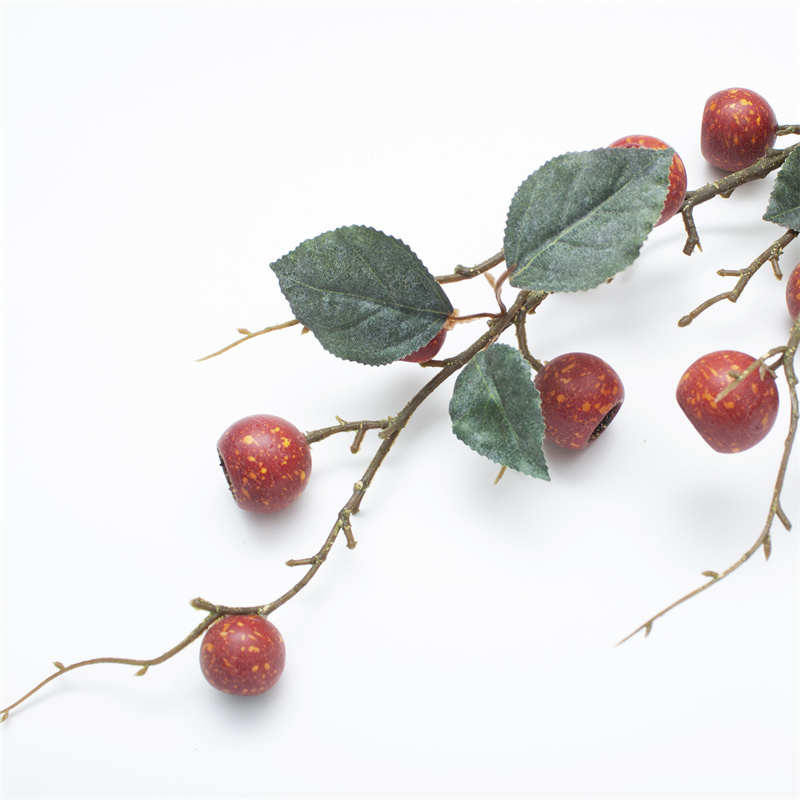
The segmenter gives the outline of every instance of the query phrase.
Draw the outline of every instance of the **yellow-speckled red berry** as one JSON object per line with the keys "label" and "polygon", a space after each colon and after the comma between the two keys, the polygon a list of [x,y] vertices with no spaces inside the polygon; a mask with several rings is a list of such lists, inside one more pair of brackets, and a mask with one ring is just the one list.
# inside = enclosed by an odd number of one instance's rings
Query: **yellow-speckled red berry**
{"label": "yellow-speckled red berry", "polygon": [[603,360],[591,354],[576,352],[561,355],[546,363],[533,380],[540,394],[542,412],[546,428],[545,438],[561,447],[572,449],[583,449],[603,432],[617,414],[624,400],[624,388],[618,374]]}
{"label": "yellow-speckled red berry", "polygon": [[306,488],[311,472],[311,452],[305,436],[294,425],[279,417],[264,414],[245,417],[232,424],[222,435],[217,444],[217,451],[231,491],[238,505],[244,510],[255,513],[270,513],[284,509],[298,498]]}
{"label": "yellow-speckled red berry", "polygon": [[[685,199],[687,188],[687,177],[684,163],[676,152],[672,160],[669,173],[669,188],[663,209],[656,226],[660,225],[675,215]],[[647,135],[631,135],[619,139],[608,146],[618,148],[633,148],[670,149],[669,145],[661,139]]]}
{"label": "yellow-speckled red berry", "polygon": [[790,274],[787,280],[786,291],[786,304],[792,319],[796,319],[800,313],[800,264],[798,264]]}
{"label": "yellow-speckled red berry", "polygon": [[249,696],[262,694],[273,686],[282,674],[285,663],[285,647],[283,639],[277,628],[268,620],[259,615],[225,617],[217,622],[205,633],[200,649],[200,665],[204,676],[213,687],[223,692],[236,695]]}
{"label": "yellow-speckled red berry", "polygon": [[678,384],[676,395],[679,406],[702,437],[718,453],[735,453],[749,449],[761,441],[770,431],[777,417],[779,401],[775,378],[768,370],[762,379],[757,368],[718,401],[717,396],[734,380],[730,373],[743,373],[756,359],[739,351],[725,350],[710,353],[697,360],[685,371]]}
{"label": "yellow-speckled red berry", "polygon": [[767,101],[756,92],[741,88],[731,88],[714,93],[708,98],[704,108],[701,127],[701,152],[705,159],[714,166],[727,171],[737,171],[752,165],[775,143],[777,122],[776,115]]}
{"label": "yellow-speckled red berry", "polygon": [[416,363],[423,363],[432,359],[438,354],[443,345],[447,335],[447,330],[443,327],[430,342],[421,348],[402,358],[401,361]]}

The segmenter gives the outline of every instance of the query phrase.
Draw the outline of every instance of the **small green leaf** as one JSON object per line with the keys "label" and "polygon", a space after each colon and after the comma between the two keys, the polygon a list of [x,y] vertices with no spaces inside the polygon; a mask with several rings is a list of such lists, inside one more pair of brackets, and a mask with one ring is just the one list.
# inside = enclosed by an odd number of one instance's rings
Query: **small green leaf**
{"label": "small green leaf", "polygon": [[515,266],[509,281],[515,288],[552,292],[587,290],[600,285],[635,261],[645,240],[660,217],[668,191],[669,171],[674,153],[671,149],[606,148],[586,152],[568,153],[548,161],[523,182],[512,201],[508,214],[504,244],[507,265]]}
{"label": "small green leaf", "polygon": [[793,230],[800,230],[800,149],[795,149],[786,159],[776,177],[770,197],[767,209],[763,219]]}
{"label": "small green leaf", "polygon": [[539,394],[531,379],[531,367],[517,350],[507,345],[493,344],[487,350],[480,353],[463,369],[456,381],[449,409],[454,433],[461,441],[480,454],[495,462],[536,478],[550,479],[542,448],[545,427],[541,411]]}
{"label": "small green leaf", "polygon": [[403,242],[374,229],[360,226],[338,228],[305,241],[294,250],[270,265],[278,277],[281,290],[286,297],[296,318],[315,335],[325,349],[341,358],[371,365],[391,363],[426,345],[441,329],[453,309],[445,293],[419,259]]}

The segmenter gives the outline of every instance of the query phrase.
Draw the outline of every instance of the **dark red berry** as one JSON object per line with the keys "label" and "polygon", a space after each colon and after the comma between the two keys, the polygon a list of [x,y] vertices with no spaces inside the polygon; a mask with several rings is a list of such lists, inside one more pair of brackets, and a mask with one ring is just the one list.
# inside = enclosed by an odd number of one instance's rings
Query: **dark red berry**
{"label": "dark red berry", "polygon": [[421,348],[402,358],[401,361],[416,363],[423,363],[430,360],[436,356],[443,346],[447,333],[446,328],[442,328],[430,342]]}
{"label": "dark red berry", "polygon": [[542,411],[546,428],[545,438],[559,446],[572,449],[583,449],[603,432],[617,414],[624,400],[624,389],[618,374],[602,359],[586,353],[576,352],[561,355],[546,363],[533,380],[540,394]]}
{"label": "dark red berry", "polygon": [[254,615],[250,616],[228,616],[218,621],[205,633],[200,649],[200,665],[204,676],[213,687],[223,692],[236,695],[259,695],[271,688],[281,676],[285,663],[285,647],[283,639],[276,627],[264,617]]}
{"label": "dark red berry", "polygon": [[[685,167],[683,162],[676,152],[673,157],[669,173],[669,189],[661,215],[655,226],[660,225],[672,217],[678,210],[684,201],[687,189],[687,177]],[[621,138],[612,143],[610,147],[664,149],[670,149],[669,145],[661,139],[647,135],[634,135]]]}
{"label": "dark red berry", "polygon": [[755,361],[753,357],[737,351],[724,350],[710,353],[695,361],[680,378],[676,393],[678,404],[699,433],[714,450],[723,453],[732,453],[744,451],[759,443],[769,432],[777,417],[779,401],[775,378],[768,370],[762,378],[757,368],[718,401],[718,396],[734,379],[730,373],[741,373]]}
{"label": "dark red berry", "polygon": [[252,415],[235,422],[221,436],[217,444],[220,462],[235,500],[242,509],[255,513],[271,513],[285,508],[296,500],[306,488],[312,466],[310,448],[304,435],[293,425],[282,418],[271,415]]}
{"label": "dark red berry", "polygon": [[792,319],[796,319],[800,313],[800,264],[798,264],[790,274],[787,280],[786,291],[786,304]]}
{"label": "dark red berry", "polygon": [[705,159],[714,166],[727,171],[737,171],[752,165],[775,143],[777,122],[776,115],[767,101],[760,95],[750,90],[741,88],[730,88],[715,93],[707,99],[704,109],[701,127],[701,152]]}

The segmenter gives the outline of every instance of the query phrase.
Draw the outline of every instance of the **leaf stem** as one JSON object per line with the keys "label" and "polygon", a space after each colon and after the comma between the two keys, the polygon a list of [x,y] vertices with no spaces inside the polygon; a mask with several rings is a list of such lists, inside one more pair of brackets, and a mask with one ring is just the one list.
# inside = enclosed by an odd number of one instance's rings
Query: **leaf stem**
{"label": "leaf stem", "polygon": [[475,266],[470,268],[459,265],[455,267],[453,273],[435,277],[435,280],[440,284],[452,283],[470,279],[488,271],[504,262],[505,258],[504,252],[501,248],[499,252]]}

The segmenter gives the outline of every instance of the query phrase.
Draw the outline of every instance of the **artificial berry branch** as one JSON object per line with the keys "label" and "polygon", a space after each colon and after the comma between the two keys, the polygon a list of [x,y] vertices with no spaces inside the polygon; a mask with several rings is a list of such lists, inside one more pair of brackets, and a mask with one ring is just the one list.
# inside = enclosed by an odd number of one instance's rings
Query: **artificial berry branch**
{"label": "artificial berry branch", "polygon": [[[236,422],[220,438],[217,449],[231,491],[238,505],[255,513],[273,513],[298,499],[311,472],[310,446],[340,434],[353,434],[350,451],[357,454],[369,432],[376,431],[377,447],[316,553],[285,562],[303,574],[288,590],[268,603],[252,606],[217,605],[197,596],[190,604],[207,616],[176,645],[155,659],[99,658],[63,665],[0,714],[0,719],[59,676],[86,666],[111,663],[138,667],[137,676],[173,657],[202,635],[201,664],[205,676],[214,687],[237,694],[258,694],[273,685],[283,668],[283,639],[266,618],[309,585],[341,537],[349,550],[357,546],[351,523],[388,454],[418,408],[450,378],[458,374],[449,410],[454,434],[472,449],[501,465],[498,480],[509,466],[533,477],[549,479],[542,446],[544,438],[563,448],[583,449],[607,429],[625,398],[618,374],[598,356],[568,352],[543,363],[534,356],[528,342],[527,319],[551,293],[583,291],[607,283],[634,260],[649,231],[680,211],[687,234],[686,255],[701,247],[693,215],[694,207],[783,168],[783,194],[796,192],[798,158],[786,164],[800,144],[773,151],[775,136],[800,132],[800,125],[777,125],[771,109],[761,97],[743,89],[721,91],[726,103],[708,102],[703,116],[702,155],[731,174],[687,194],[685,169],[677,153],[656,137],[624,137],[604,149],[558,156],[526,179],[511,202],[502,249],[473,267],[457,266],[450,274],[433,277],[403,242],[364,226],[343,227],[306,241],[271,266],[297,318],[255,332],[239,328],[242,338],[199,360],[207,360],[258,336],[300,324],[338,357],[372,366],[407,360],[436,371],[396,414],[382,419],[347,421],[303,433],[285,420],[269,415],[255,415]],[[788,342],[757,359],[734,351],[719,351],[697,360],[683,376],[675,397],[706,442],[720,452],[739,452],[762,440],[776,419],[778,398],[773,373],[782,366],[791,402],[791,419],[766,521],[754,545],[724,572],[704,571],[709,581],[660,611],[622,641],[641,631],[650,634],[654,621],[737,570],[761,548],[769,558],[774,519],[791,528],[780,500],[800,418],[794,361],[800,346],[800,314],[791,310],[800,299],[800,265],[790,278],[786,301],[795,319]],[[706,300],[678,322],[683,328],[723,298],[735,303],[755,273],[768,262],[780,280],[779,257],[798,235],[796,218],[779,199],[775,209],[763,216],[788,230],[743,270],[718,270],[721,276],[738,278],[734,289]],[[497,311],[460,316],[440,287],[481,276],[491,285]],[[456,324],[485,319],[487,329],[461,353],[436,361],[446,333]],[[234,657],[231,640],[267,643],[271,662],[246,662],[235,675],[229,674],[225,652]],[[733,101],[746,103],[751,110],[725,122]],[[750,127],[746,135],[731,136],[720,127],[724,123]],[[519,290],[509,306],[503,301],[502,291],[509,282]],[[515,333],[516,348],[498,343],[506,330]],[[576,206],[563,198],[579,194],[583,204],[575,217]],[[565,231],[569,230],[569,245],[559,252]],[[496,277],[490,271],[506,262],[506,268]],[[597,248],[598,239],[620,245]],[[357,328],[368,317],[373,328]]]}
{"label": "artificial berry branch", "polygon": [[[758,537],[753,544],[741,557],[722,572],[710,570],[701,573],[711,579],[682,597],[660,611],[619,642],[620,645],[643,630],[646,637],[651,631],[654,622],[685,602],[700,594],[737,570],[762,548],[766,559],[770,557],[772,528],[776,517],[787,531],[791,529],[791,522],[782,507],[781,498],[787,471],[797,432],[800,415],[797,391],[798,379],[794,364],[800,344],[800,316],[794,322],[786,347],[776,348],[763,358],[770,357],[778,352],[782,353],[780,363],[784,372],[790,400],[790,422],[774,487],[765,523]],[[741,373],[739,380],[744,379],[745,375]]]}

